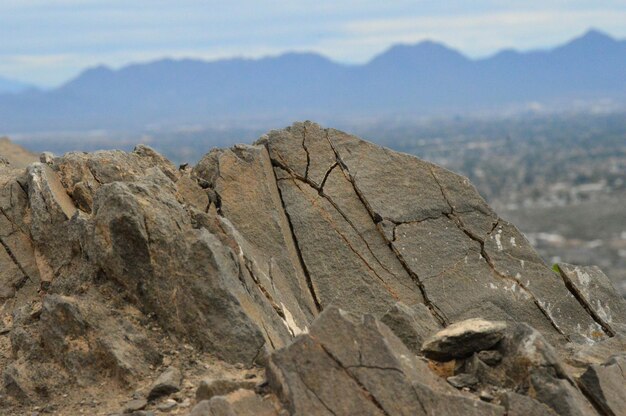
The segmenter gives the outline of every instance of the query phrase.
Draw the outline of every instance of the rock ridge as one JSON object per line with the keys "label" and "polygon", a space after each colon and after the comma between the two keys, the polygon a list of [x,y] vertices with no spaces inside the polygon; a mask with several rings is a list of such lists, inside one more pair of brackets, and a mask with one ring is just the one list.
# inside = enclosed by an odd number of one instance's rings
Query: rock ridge
{"label": "rock ridge", "polygon": [[[59,157],[48,155],[25,169],[0,163],[0,366],[3,370],[0,409],[9,415],[46,402],[63,410],[63,385],[71,386],[76,398],[97,395],[100,409],[189,413],[196,397],[204,397],[191,412],[198,415],[245,414],[522,414],[619,414],[623,409],[623,373],[616,372],[626,351],[626,304],[599,269],[560,264],[553,271],[538,256],[520,232],[491,209],[466,178],[412,156],[391,151],[342,132],[307,121],[267,133],[254,144],[211,150],[194,166],[177,167],[149,147],[140,145],[133,151],[72,152]],[[230,387],[218,395],[199,396],[188,390],[208,377]],[[156,379],[167,393],[149,394]],[[254,389],[244,373],[261,378]],[[110,404],[123,395],[133,405]],[[175,389],[165,382],[176,374]],[[106,394],[93,387],[109,385]]]}

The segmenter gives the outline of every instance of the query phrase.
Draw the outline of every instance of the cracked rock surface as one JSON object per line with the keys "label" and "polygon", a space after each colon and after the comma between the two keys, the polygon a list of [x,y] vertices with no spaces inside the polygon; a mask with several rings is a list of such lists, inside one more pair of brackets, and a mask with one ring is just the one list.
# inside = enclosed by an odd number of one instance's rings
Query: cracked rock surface
{"label": "cracked rock surface", "polygon": [[[276,415],[531,414],[624,414],[623,355],[626,349],[626,306],[599,269],[559,264],[556,271],[545,265],[515,226],[499,218],[465,178],[417,158],[382,148],[340,131],[305,122],[266,134],[254,144],[209,151],[196,166],[177,168],[151,148],[139,145],[133,152],[105,151],[49,156],[25,168],[0,163],[0,414],[23,414],[34,409],[75,415],[89,405],[96,414],[120,414],[141,402],[139,412],[205,415],[258,414]],[[206,379],[229,381],[234,387],[209,395],[196,395],[196,388]],[[150,393],[157,384],[176,386]]]}

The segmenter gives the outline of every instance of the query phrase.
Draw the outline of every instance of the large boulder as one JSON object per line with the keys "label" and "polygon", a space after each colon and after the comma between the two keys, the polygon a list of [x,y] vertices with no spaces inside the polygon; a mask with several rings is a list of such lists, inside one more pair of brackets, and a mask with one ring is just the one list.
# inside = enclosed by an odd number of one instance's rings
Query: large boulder
{"label": "large boulder", "polygon": [[[48,155],[24,169],[0,161],[0,413],[24,414],[29,406],[59,406],[71,414],[86,410],[66,404],[85,402],[84,393],[98,391],[98,401],[148,402],[146,412],[179,404],[154,402],[171,394],[183,408],[194,400],[195,385],[205,378],[233,380],[233,386],[251,386],[240,371],[266,366],[270,383],[257,392],[223,391],[200,404],[197,412],[254,412],[254,405],[267,412],[366,414],[441,413],[498,414],[525,406],[573,414],[589,405],[588,396],[597,408],[610,409],[618,392],[609,357],[624,350],[625,306],[599,270],[560,265],[556,272],[547,267],[516,228],[494,214],[467,179],[415,157],[385,149],[342,132],[307,122],[269,133],[254,144],[209,151],[194,168],[178,168],[147,145],[131,151],[74,152],[58,157]],[[180,368],[176,391],[154,396],[148,390],[168,367]],[[463,320],[481,318],[489,328],[479,325],[469,334]],[[66,399],[68,385],[75,394]]]}

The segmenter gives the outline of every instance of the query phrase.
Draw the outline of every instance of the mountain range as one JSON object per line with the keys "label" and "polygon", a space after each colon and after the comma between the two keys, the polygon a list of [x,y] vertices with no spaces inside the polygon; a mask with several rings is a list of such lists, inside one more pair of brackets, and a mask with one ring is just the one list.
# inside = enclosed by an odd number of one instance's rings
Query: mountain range
{"label": "mountain range", "polygon": [[0,134],[20,132],[105,129],[153,129],[184,125],[218,125],[231,122],[267,123],[284,123],[289,120],[306,118],[334,122],[341,120],[491,112],[540,106],[544,108],[568,107],[582,103],[626,104],[626,41],[615,39],[595,29],[554,49],[525,52],[506,50],[486,58],[472,59],[440,43],[426,41],[412,45],[396,45],[362,65],[344,65],[312,53],[291,53],[254,60],[240,58],[210,61],[165,59],[148,63],[130,65],[117,70],[102,66],[89,69],[60,87],[46,91],[30,89],[17,94],[0,94]]}
{"label": "mountain range", "polygon": [[25,83],[0,76],[0,94],[8,94],[19,93],[29,89],[36,88],[33,86]]}

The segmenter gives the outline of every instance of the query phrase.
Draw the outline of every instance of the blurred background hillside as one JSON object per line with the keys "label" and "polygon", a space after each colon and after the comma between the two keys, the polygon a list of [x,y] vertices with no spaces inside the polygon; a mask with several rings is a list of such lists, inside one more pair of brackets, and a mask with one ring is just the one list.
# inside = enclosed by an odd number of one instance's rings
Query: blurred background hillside
{"label": "blurred background hillside", "polygon": [[140,142],[149,144],[177,163],[195,162],[212,147],[251,142],[270,129],[307,119],[354,133],[382,145],[423,157],[469,177],[489,203],[504,217],[517,224],[549,264],[556,261],[599,265],[626,296],[626,24],[625,1],[517,2],[505,1],[395,2],[391,5],[373,1],[261,3],[243,0],[226,3],[185,0],[178,2],[123,2],[115,0],[10,1],[0,3],[0,134],[12,141],[0,139],[0,155],[23,164],[35,157],[33,153],[116,148],[128,150]]}

